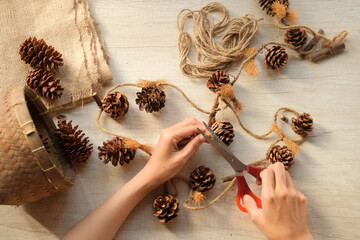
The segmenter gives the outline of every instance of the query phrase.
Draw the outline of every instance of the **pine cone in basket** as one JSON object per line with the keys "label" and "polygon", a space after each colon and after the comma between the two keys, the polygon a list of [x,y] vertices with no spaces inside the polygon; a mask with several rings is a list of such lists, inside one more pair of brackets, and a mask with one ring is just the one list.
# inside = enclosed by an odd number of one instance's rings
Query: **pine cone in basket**
{"label": "pine cone in basket", "polygon": [[274,70],[279,70],[286,65],[286,64],[288,60],[288,55],[283,47],[279,46],[274,46],[268,50],[265,55],[265,64],[266,64],[268,68],[270,68]]}
{"label": "pine cone in basket", "polygon": [[20,46],[19,53],[23,61],[33,67],[44,68],[42,69],[50,71],[52,70],[57,71],[59,66],[62,66],[63,64],[62,54],[56,51],[53,46],[48,46],[43,39],[37,40],[35,36],[32,38],[30,37],[24,41]]}
{"label": "pine cone in basket", "polygon": [[161,222],[169,222],[173,220],[177,215],[179,211],[179,208],[178,199],[174,196],[170,194],[166,193],[164,194],[159,196],[154,200],[153,205],[153,215]]}
{"label": "pine cone in basket", "polygon": [[309,113],[302,113],[304,114],[299,114],[299,116],[295,119],[296,118],[292,118],[292,128],[296,134],[303,136],[307,136],[313,129],[313,120]]}
{"label": "pine cone in basket", "polygon": [[78,130],[78,125],[72,128],[72,120],[67,123],[64,118],[58,120],[58,129],[54,132],[59,138],[59,144],[66,158],[70,161],[79,163],[84,162],[90,157],[93,150],[92,144],[88,144],[89,140],[87,136],[84,139],[85,134],[80,130]]}
{"label": "pine cone in basket", "polygon": [[286,146],[285,145],[283,146],[275,145],[270,151],[269,155],[269,159],[270,163],[274,164],[276,162],[282,162],[284,165],[286,170],[289,170],[294,163],[294,155],[292,151]]}
{"label": "pine cone in basket", "polygon": [[166,95],[164,91],[161,88],[154,85],[150,85],[149,87],[142,88],[141,92],[137,92],[137,96],[136,103],[137,104],[139,105],[139,109],[142,111],[145,109],[146,112],[150,113],[154,112],[158,112],[159,110],[165,106]]}
{"label": "pine cone in basket", "polygon": [[209,77],[209,78],[207,82],[207,87],[213,92],[219,91],[220,87],[225,85],[230,82],[229,73],[228,75],[225,71],[221,71],[219,70],[215,72]]}
{"label": "pine cone in basket", "polygon": [[272,16],[276,15],[275,14],[272,8],[272,4],[277,1],[282,4],[288,9],[290,4],[289,0],[260,0],[259,3],[261,7],[265,10],[268,15]]}
{"label": "pine cone in basket", "polygon": [[208,191],[209,190],[214,186],[216,181],[216,177],[211,169],[203,166],[200,166],[194,170],[190,173],[189,182],[190,187],[195,191],[202,192]]}
{"label": "pine cone in basket", "polygon": [[295,49],[301,48],[306,42],[307,38],[307,32],[302,28],[298,27],[296,28],[291,28],[286,30],[284,41],[294,46]]}
{"label": "pine cone in basket", "polygon": [[55,79],[52,73],[47,71],[40,68],[36,68],[28,73],[26,79],[27,85],[34,90],[40,95],[47,98],[52,99],[54,99],[62,96],[62,91],[64,90],[59,84],[60,80],[59,79]]}
{"label": "pine cone in basket", "polygon": [[135,156],[135,151],[136,150],[125,147],[124,141],[120,138],[116,136],[113,139],[106,141],[103,142],[103,146],[98,146],[99,153],[98,155],[101,160],[106,164],[109,162],[111,162],[113,166],[117,166],[119,162],[121,166],[125,163],[129,163]]}
{"label": "pine cone in basket", "polygon": [[121,117],[125,115],[128,112],[129,108],[129,102],[125,94],[119,92],[115,92],[110,94],[103,100],[102,107],[105,113],[109,116],[113,118]]}
{"label": "pine cone in basket", "polygon": [[214,132],[227,146],[231,144],[233,142],[234,138],[234,132],[233,125],[228,121],[216,121],[211,127],[211,128]]}

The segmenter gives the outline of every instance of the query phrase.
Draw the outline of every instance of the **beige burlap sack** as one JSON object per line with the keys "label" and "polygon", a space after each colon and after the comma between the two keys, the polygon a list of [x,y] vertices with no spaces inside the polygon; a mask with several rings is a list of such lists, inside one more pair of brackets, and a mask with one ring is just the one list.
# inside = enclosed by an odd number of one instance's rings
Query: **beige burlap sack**
{"label": "beige burlap sack", "polygon": [[91,16],[87,0],[30,0],[0,0],[1,11],[0,12],[0,27],[1,31],[0,38],[0,91],[8,91],[15,87],[20,87],[26,84],[26,73],[33,68],[21,61],[19,53],[19,47],[22,42],[30,36],[34,36],[40,39],[44,39],[48,45],[52,45],[58,51],[63,54],[64,66],[60,67],[56,77],[61,80],[60,84],[64,89],[63,94],[58,100],[50,100],[42,98],[42,100],[49,109],[54,112],[63,109],[70,108],[83,103],[92,99],[92,96],[96,91],[101,97],[103,93],[103,84],[112,81],[112,76],[102,38],[97,30],[95,21]]}

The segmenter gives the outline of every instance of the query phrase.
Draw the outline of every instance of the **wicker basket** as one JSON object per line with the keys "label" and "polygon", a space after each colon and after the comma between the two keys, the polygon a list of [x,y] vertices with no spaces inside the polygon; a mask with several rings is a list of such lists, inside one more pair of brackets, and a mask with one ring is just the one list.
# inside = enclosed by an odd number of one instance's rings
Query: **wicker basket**
{"label": "wicker basket", "polygon": [[[56,136],[54,134],[55,125],[48,111],[35,92],[27,86],[7,93],[0,93],[0,200],[0,204],[17,205],[23,204],[38,200],[63,190],[73,185],[74,172],[71,165],[61,153]],[[39,135],[40,133],[43,138],[48,138],[48,142],[45,147]]]}

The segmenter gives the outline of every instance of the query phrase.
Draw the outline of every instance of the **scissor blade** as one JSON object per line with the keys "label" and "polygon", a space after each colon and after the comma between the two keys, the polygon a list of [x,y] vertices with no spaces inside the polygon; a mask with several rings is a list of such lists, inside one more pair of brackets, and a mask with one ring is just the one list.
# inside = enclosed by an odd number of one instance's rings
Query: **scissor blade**
{"label": "scissor blade", "polygon": [[212,136],[212,138],[206,135],[203,131],[198,128],[198,130],[204,137],[220,154],[231,166],[234,170],[235,172],[239,172],[246,171],[247,169],[247,165],[243,164],[230,150],[229,151],[225,144],[223,144],[222,140],[218,138],[218,136],[204,123],[205,126]]}

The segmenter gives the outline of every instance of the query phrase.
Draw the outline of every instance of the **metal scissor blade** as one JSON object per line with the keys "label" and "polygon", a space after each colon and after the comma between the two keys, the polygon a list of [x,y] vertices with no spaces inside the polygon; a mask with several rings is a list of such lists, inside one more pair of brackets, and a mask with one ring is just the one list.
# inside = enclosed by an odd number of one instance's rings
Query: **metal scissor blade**
{"label": "metal scissor blade", "polygon": [[197,127],[198,130],[204,137],[220,154],[231,166],[234,170],[236,172],[248,171],[247,170],[247,165],[243,164],[227,147],[209,127],[206,123],[203,123],[207,130],[212,136],[212,138],[208,137],[203,131],[198,128]]}

